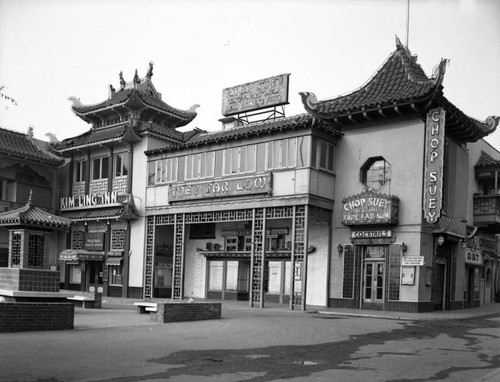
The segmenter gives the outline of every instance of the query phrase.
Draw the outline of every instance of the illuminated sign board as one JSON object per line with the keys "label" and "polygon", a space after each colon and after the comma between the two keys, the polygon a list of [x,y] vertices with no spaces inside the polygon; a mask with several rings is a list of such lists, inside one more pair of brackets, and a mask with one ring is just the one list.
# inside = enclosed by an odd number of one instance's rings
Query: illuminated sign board
{"label": "illuminated sign board", "polygon": [[271,173],[248,177],[238,178],[234,178],[222,180],[192,183],[188,184],[178,184],[169,186],[168,197],[169,203],[172,202],[197,199],[225,197],[267,193],[271,193]]}
{"label": "illuminated sign board", "polygon": [[276,76],[228,88],[223,89],[222,98],[222,115],[227,116],[274,106],[288,104],[289,74],[283,74]]}
{"label": "illuminated sign board", "polygon": [[424,160],[425,164],[424,183],[423,205],[424,217],[428,223],[436,223],[440,216],[442,207],[443,177],[444,152],[445,138],[445,111],[441,108],[437,108],[429,111],[427,115],[426,126],[425,149]]}
{"label": "illuminated sign board", "polygon": [[99,207],[114,205],[121,205],[118,202],[118,192],[106,192],[99,194],[93,194],[64,197],[60,198],[60,210],[62,211],[66,210],[79,209]]}
{"label": "illuminated sign board", "polygon": [[365,190],[364,192],[344,199],[342,209],[342,224],[347,226],[358,225],[391,224],[398,224],[399,202],[399,198],[395,196],[380,194],[370,190]]}

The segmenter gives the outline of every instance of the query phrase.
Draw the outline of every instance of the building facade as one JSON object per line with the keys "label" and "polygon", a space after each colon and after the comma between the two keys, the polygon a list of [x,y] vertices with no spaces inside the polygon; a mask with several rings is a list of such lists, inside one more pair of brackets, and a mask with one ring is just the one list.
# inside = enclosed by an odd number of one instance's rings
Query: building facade
{"label": "building facade", "polygon": [[181,133],[177,128],[188,125],[196,116],[195,108],[180,110],[167,105],[152,84],[152,64],[144,78],[135,77],[128,84],[121,75],[119,91],[110,86],[108,100],[88,106],[73,98],[74,114],[92,125],[88,132],[52,145],[69,163],[60,169],[58,214],[73,221],[59,255],[62,287],[66,289],[86,290],[91,286],[102,288],[104,295],[140,298],[193,298],[245,300],[253,307],[264,307],[266,303],[278,303],[293,309],[306,309],[306,305],[422,312],[443,309],[461,309],[495,301],[500,291],[497,236],[500,232],[498,207],[500,153],[483,140],[498,125],[498,118],[491,117],[482,123],[464,114],[443,95],[446,60],[442,60],[431,77],[427,76],[410,51],[397,40],[395,49],[375,74],[360,88],[344,96],[319,101],[313,93],[300,93],[306,113],[290,117],[274,113],[271,118],[250,123],[239,116],[223,118],[223,129],[209,132],[195,128]]}
{"label": "building facade", "polygon": [[137,71],[132,81],[126,82],[120,72],[120,86],[117,90],[110,84],[108,100],[92,105],[85,105],[72,96],[72,109],[77,116],[91,125],[90,130],[79,136],[67,139],[54,145],[58,153],[70,160],[59,176],[66,181],[60,190],[59,214],[73,222],[67,238],[66,249],[59,256],[61,267],[61,283],[65,289],[88,290],[91,286],[105,295],[114,296],[143,298],[144,236],[145,228],[144,209],[146,174],[146,158],[144,151],[182,140],[184,135],[175,129],[186,124],[196,116],[195,107],[190,110],[182,110],[174,108],[164,102],[152,83],[153,66],[151,63],[145,78],[139,78]]}
{"label": "building facade", "polygon": [[[494,227],[487,237],[478,236],[477,215],[471,203],[478,184],[472,166],[477,165],[479,147],[486,146],[482,138],[495,130],[499,120],[491,117],[482,123],[465,115],[444,97],[442,84],[447,60],[442,60],[432,77],[427,77],[410,51],[397,40],[396,49],[370,80],[361,88],[347,95],[319,102],[312,93],[302,93],[303,105],[310,114],[324,123],[337,127],[343,134],[337,145],[336,186],[333,196],[336,202],[333,219],[333,246],[338,248],[339,256],[332,258],[330,272],[329,305],[336,307],[379,309],[417,312],[444,309],[456,309],[479,305],[479,284],[483,281],[484,262],[469,260],[485,249],[471,248],[472,242],[488,242],[489,255],[496,264]],[[474,207],[480,202],[475,198]]]}

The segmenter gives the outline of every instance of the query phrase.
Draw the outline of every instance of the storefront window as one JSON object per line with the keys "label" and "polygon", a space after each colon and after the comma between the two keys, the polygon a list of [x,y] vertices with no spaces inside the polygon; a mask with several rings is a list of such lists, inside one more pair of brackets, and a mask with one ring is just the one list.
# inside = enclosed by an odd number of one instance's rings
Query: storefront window
{"label": "storefront window", "polygon": [[269,276],[268,289],[268,293],[273,294],[278,294],[281,292],[282,272],[282,263],[279,261],[269,261]]}
{"label": "storefront window", "polygon": [[110,272],[109,270],[110,278],[110,285],[122,285],[122,267],[121,265],[119,266],[110,266]]}
{"label": "storefront window", "polygon": [[227,261],[226,285],[226,290],[229,291],[237,291],[238,289],[238,261]]}
{"label": "storefront window", "polygon": [[81,270],[80,266],[72,265],[70,267],[70,283],[75,284],[80,284],[81,282]]}
{"label": "storefront window", "polygon": [[223,261],[210,261],[209,264],[209,290],[216,291],[222,291],[223,271]]}

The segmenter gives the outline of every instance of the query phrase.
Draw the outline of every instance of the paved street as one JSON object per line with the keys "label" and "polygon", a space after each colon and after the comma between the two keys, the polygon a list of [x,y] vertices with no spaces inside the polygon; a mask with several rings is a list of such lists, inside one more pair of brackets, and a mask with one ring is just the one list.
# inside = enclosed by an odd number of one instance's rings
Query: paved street
{"label": "paved street", "polygon": [[282,308],[251,309],[240,303],[224,303],[222,320],[162,324],[150,321],[148,315],[138,315],[131,305],[105,303],[103,309],[95,310],[77,308],[75,312],[75,329],[66,331],[11,333],[0,334],[0,372],[2,381],[215,381],[423,381],[498,381],[500,377],[500,304],[495,304],[484,309],[449,313],[444,312],[418,315],[419,319],[398,319],[392,314],[380,313],[380,318],[349,316],[350,312],[328,309],[324,314],[312,309],[306,312],[292,312]]}

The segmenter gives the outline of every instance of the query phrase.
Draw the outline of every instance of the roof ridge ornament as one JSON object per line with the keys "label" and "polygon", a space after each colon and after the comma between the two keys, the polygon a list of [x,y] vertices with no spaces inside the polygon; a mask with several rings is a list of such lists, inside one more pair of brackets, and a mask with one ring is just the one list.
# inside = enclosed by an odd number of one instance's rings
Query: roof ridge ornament
{"label": "roof ridge ornament", "polygon": [[151,61],[149,63],[148,73],[147,71],[146,78],[151,79],[151,78],[153,75],[153,67],[154,63],[155,62]]}
{"label": "roof ridge ornament", "polygon": [[119,75],[120,83],[120,90],[124,89],[126,85],[126,81],[124,79],[123,75],[123,71],[120,71]]}
{"label": "roof ridge ornament", "polygon": [[491,132],[495,131],[498,126],[500,120],[500,116],[490,116],[488,117],[487,117],[484,123],[491,129]]}

